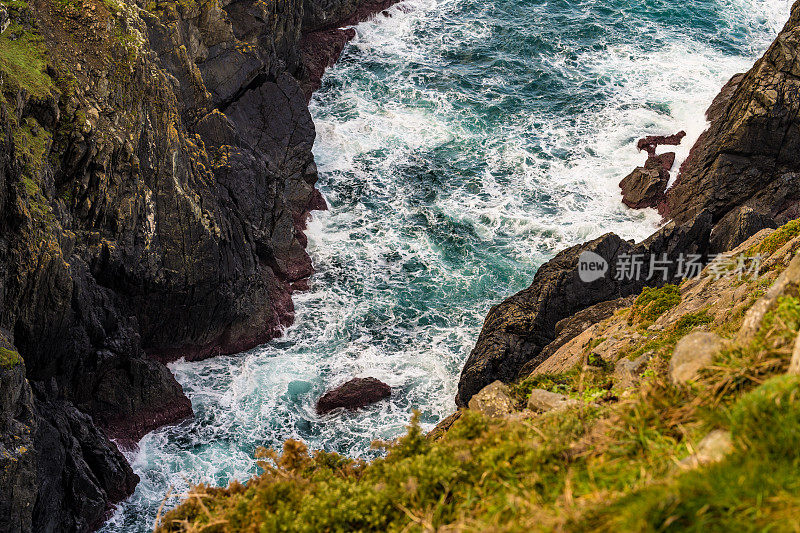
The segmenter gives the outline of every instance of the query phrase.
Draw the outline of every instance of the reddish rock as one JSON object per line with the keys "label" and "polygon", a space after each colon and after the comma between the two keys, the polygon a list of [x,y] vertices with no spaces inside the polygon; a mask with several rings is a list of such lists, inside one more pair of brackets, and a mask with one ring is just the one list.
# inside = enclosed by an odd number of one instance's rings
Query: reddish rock
{"label": "reddish rock", "polygon": [[686,131],[681,131],[675,134],[667,136],[648,136],[639,140],[637,143],[637,147],[640,151],[643,150],[647,151],[651,156],[655,155],[655,151],[658,146],[665,145],[670,145],[675,146],[680,144],[682,140],[686,135]]}
{"label": "reddish rock", "polygon": [[325,414],[337,408],[355,409],[370,405],[391,396],[391,387],[373,377],[367,378],[355,378],[327,392],[318,400],[316,409],[319,414]]}

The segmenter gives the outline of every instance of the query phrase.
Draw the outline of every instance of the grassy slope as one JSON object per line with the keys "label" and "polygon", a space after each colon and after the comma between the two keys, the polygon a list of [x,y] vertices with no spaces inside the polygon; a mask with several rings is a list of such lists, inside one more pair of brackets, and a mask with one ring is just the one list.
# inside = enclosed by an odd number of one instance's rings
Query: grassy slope
{"label": "grassy slope", "polygon": [[[655,334],[646,327],[681,300],[673,286],[657,291],[647,291],[627,313],[630,326],[649,333],[627,355],[654,352],[637,388],[618,391],[611,379],[612,365],[602,361],[588,361],[596,369],[536,377],[515,387],[522,400],[531,388],[547,388],[587,400],[580,408],[537,416],[528,412],[498,420],[467,411],[440,441],[431,442],[413,422],[406,437],[387,447],[388,455],[367,465],[321,451],[310,455],[302,443],[287,441],[282,454],[261,449],[258,454],[264,473],[244,485],[235,483],[224,489],[196,486],[184,502],[164,517],[158,531],[397,531],[416,530],[501,531],[558,530],[580,531],[753,530],[794,531],[800,529],[800,377],[784,375],[800,325],[800,299],[794,288],[767,314],[759,334],[745,345],[732,343],[691,386],[675,387],[667,378],[668,360],[677,339],[698,326],[732,338],[744,316],[740,309],[715,324],[704,311],[688,314]],[[735,449],[722,462],[692,470],[678,465],[713,428],[731,431]],[[800,232],[799,224],[778,229],[757,251],[773,253]],[[763,280],[752,280],[747,294],[763,294]]]}

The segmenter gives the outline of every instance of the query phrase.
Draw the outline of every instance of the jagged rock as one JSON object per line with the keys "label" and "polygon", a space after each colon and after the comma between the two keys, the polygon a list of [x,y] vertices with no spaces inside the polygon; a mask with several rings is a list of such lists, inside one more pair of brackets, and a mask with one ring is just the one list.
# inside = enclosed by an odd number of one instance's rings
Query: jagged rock
{"label": "jagged rock", "polygon": [[637,149],[641,151],[644,150],[651,156],[655,156],[655,150],[661,145],[669,145],[673,146],[680,145],[681,141],[686,135],[686,131],[681,131],[675,134],[666,136],[648,136],[637,141]]}
{"label": "jagged rock", "polygon": [[732,434],[728,431],[717,429],[712,431],[698,443],[695,453],[686,458],[681,461],[681,466],[688,469],[692,469],[704,465],[715,463],[720,461],[733,450]]}
{"label": "jagged rock", "polygon": [[722,253],[732,250],[752,236],[764,229],[777,227],[775,221],[768,216],[758,213],[748,206],[741,206],[732,210],[715,225],[712,231],[709,249],[709,253]]}
{"label": "jagged rock", "polygon": [[541,389],[534,389],[531,393],[527,403],[527,409],[534,411],[541,412],[558,411],[570,408],[579,405],[581,402],[561,394],[555,393]]}
{"label": "jagged rock", "polygon": [[711,364],[715,355],[725,347],[725,341],[715,333],[696,331],[688,334],[679,340],[674,350],[670,363],[669,373],[671,381],[675,384],[684,384],[697,378],[700,371]]}
{"label": "jagged rock", "polygon": [[555,327],[556,339],[543,348],[540,354],[523,365],[518,374],[518,379],[523,379],[531,374],[534,369],[549,359],[567,343],[582,334],[593,325],[609,317],[616,311],[632,304],[634,297],[628,297],[599,303],[588,308],[578,311],[573,315],[558,322]]}
{"label": "jagged rock", "polygon": [[491,418],[500,418],[516,411],[515,401],[511,398],[511,393],[509,387],[505,384],[499,381],[495,381],[482,389],[470,399],[468,407],[471,410],[479,412]]}
{"label": "jagged rock", "polygon": [[[559,321],[595,304],[640,293],[645,284],[658,285],[675,278],[678,254],[705,254],[711,227],[710,215],[703,213],[689,224],[682,225],[668,224],[642,243],[636,245],[613,234],[608,234],[587,243],[562,251],[538,270],[530,287],[510,297],[490,310],[475,346],[467,360],[461,374],[456,402],[460,406],[466,406],[473,395],[495,380],[510,382],[514,380],[525,365],[536,358],[544,348],[556,338],[556,326]],[[579,269],[581,255],[589,252],[599,255],[610,267],[606,274],[588,283],[581,280]],[[634,254],[643,258],[641,275],[628,277],[615,270],[621,256],[630,257]],[[673,261],[665,273],[656,273],[649,281],[649,257],[654,256],[660,260],[664,254]]]}
{"label": "jagged rock", "polygon": [[633,386],[639,379],[647,364],[653,356],[653,352],[648,352],[639,356],[633,360],[626,358],[622,358],[615,364],[613,376],[615,382],[619,387],[624,388]]}
{"label": "jagged rock", "polygon": [[132,493],[139,480],[115,445],[95,426],[90,417],[75,408],[63,400],[51,399],[53,391],[38,385],[35,389],[38,426],[35,435],[38,486],[33,514],[33,531],[92,531],[98,529],[106,517],[111,505],[124,499]]}
{"label": "jagged rock", "polygon": [[36,463],[33,439],[38,423],[34,413],[32,392],[25,377],[25,367],[14,346],[7,342],[5,334],[0,330],[0,518],[0,529],[14,533],[32,531],[32,519],[37,487]]}
{"label": "jagged rock", "polygon": [[709,210],[716,222],[735,207],[746,205],[775,219],[779,224],[800,215],[800,102],[796,96],[800,90],[800,57],[795,53],[800,46],[800,4],[794,3],[789,21],[761,59],[743,76],[734,77],[709,109],[710,127],[700,137],[684,164],[674,186],[668,192],[663,214],[682,223],[703,210]]}
{"label": "jagged rock", "polygon": [[372,377],[366,378],[355,378],[325,393],[317,402],[316,409],[319,414],[325,414],[337,408],[356,409],[369,405],[390,397],[391,393],[390,386]]}

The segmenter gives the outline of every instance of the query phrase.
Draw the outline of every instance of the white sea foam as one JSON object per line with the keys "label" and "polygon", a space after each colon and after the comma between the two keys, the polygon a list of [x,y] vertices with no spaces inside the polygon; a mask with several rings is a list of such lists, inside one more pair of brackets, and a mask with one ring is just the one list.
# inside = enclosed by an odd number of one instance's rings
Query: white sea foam
{"label": "white sea foam", "polygon": [[[702,112],[728,77],[749,67],[754,57],[765,49],[787,17],[789,3],[783,0],[735,0],[716,5],[714,28],[724,42],[728,31],[737,44],[728,49],[709,38],[682,37],[682,25],[648,22],[639,29],[648,41],[607,34],[608,45],[575,49],[568,35],[555,39],[545,15],[560,4],[481,2],[473,0],[408,0],[373,21],[358,25],[357,35],[310,104],[319,135],[314,149],[330,211],[315,214],[306,234],[317,272],[309,292],[295,295],[296,321],[281,339],[235,357],[221,357],[198,363],[177,362],[170,366],[194,404],[196,419],[148,434],[128,457],[142,479],[133,498],[116,513],[106,531],[147,531],[169,485],[179,494],[198,481],[219,484],[249,477],[255,470],[252,454],[257,445],[277,445],[288,437],[354,456],[370,456],[369,442],[399,436],[414,408],[421,409],[426,428],[451,412],[460,368],[476,338],[489,305],[528,284],[536,267],[559,249],[612,230],[627,238],[643,238],[655,229],[659,217],[652,211],[631,211],[620,204],[618,181],[645,158],[633,145],[639,136],[687,130],[688,138],[676,150],[680,162],[705,126]],[[356,376],[374,376],[393,386],[393,399],[354,413],[316,415],[313,402],[324,390]],[[484,45],[508,31],[544,32],[540,48],[486,49]],[[510,20],[500,20],[500,8],[519,12]],[[549,92],[537,92],[537,82],[553,84]],[[539,104],[552,97],[560,112]]]}

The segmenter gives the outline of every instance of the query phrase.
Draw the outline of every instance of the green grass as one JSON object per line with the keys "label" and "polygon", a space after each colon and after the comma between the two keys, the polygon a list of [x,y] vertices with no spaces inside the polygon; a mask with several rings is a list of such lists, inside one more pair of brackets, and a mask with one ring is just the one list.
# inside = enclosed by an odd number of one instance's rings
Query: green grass
{"label": "green grass", "polygon": [[18,26],[13,26],[8,29],[0,36],[0,69],[8,74],[19,86],[35,96],[44,96],[49,93],[54,86],[53,79],[46,73],[47,61],[45,48],[41,37]]}
{"label": "green grass", "polygon": [[625,496],[607,507],[597,507],[572,526],[575,530],[658,531],[795,531],[799,526],[797,511],[800,506],[800,397],[800,379],[796,376],[777,376],[740,399],[733,408],[731,419],[736,451],[720,463],[699,470],[688,472]]}
{"label": "green grass", "polygon": [[678,286],[673,284],[669,284],[659,288],[646,287],[637,298],[631,308],[631,312],[628,319],[630,324],[639,323],[646,325],[650,324],[667,311],[673,308],[679,304],[681,300],[680,291]]}
{"label": "green grass", "polygon": [[22,363],[22,359],[18,352],[5,348],[0,348],[0,368],[10,368],[17,365]]}
{"label": "green grass", "polygon": [[779,249],[791,240],[800,235],[800,219],[789,222],[774,231],[759,244],[747,252],[749,256],[759,254],[763,256],[769,256]]}

